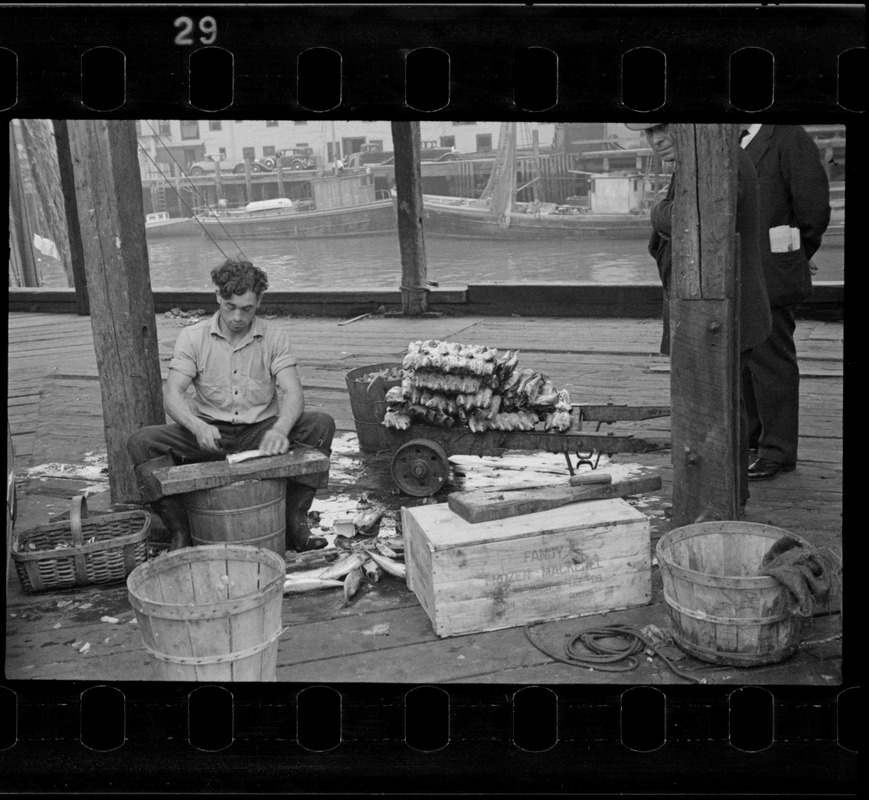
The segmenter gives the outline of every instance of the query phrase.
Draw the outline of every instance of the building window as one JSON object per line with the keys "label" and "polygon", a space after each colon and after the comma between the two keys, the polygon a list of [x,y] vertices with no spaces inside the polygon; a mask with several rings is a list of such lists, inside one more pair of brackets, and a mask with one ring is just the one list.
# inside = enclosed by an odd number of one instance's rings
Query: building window
{"label": "building window", "polygon": [[295,146],[299,148],[305,147],[309,146],[308,142],[297,142]]}
{"label": "building window", "polygon": [[266,127],[277,127],[279,123],[279,121],[275,120],[266,120]]}
{"label": "building window", "polygon": [[135,128],[137,136],[141,137],[142,135],[142,128],[141,121],[139,120],[135,120]]}
{"label": "building window", "polygon": [[242,158],[246,160],[255,161],[255,147],[244,147],[242,150]]}
{"label": "building window", "polygon": [[222,160],[226,158],[227,152],[225,147],[220,147],[218,151],[219,154]]}
{"label": "building window", "polygon": [[477,123],[473,121],[455,121],[451,123],[453,126],[464,125],[474,125]]}
{"label": "building window", "polygon": [[199,123],[195,120],[180,120],[181,136],[182,139],[195,139],[199,138]]}
{"label": "building window", "polygon": [[171,137],[171,124],[169,120],[158,120],[158,131],[160,136]]}
{"label": "building window", "polygon": [[435,149],[438,145],[437,140],[427,140],[425,141],[421,141],[421,149]]}
{"label": "building window", "polygon": [[184,160],[187,165],[191,164],[197,160],[197,150],[194,148],[184,148],[183,152],[184,154]]}
{"label": "building window", "polygon": [[212,120],[208,122],[209,131],[222,131],[222,121],[218,120]]}
{"label": "building window", "polygon": [[440,147],[445,148],[455,148],[456,137],[454,136],[440,136]]}
{"label": "building window", "polygon": [[476,150],[479,152],[492,151],[492,134],[478,134],[476,137]]}
{"label": "building window", "polygon": [[300,126],[307,125],[307,121],[301,120],[295,120],[293,125]]}
{"label": "building window", "polygon": [[274,156],[275,154],[275,146],[263,146],[262,150],[263,152],[263,157]]}

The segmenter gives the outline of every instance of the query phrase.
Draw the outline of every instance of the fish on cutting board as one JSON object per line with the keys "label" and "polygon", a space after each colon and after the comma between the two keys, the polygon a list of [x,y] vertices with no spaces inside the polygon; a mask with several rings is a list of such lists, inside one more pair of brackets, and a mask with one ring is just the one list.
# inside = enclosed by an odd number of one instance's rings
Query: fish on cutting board
{"label": "fish on cutting board", "polygon": [[244,451],[227,455],[226,459],[229,464],[234,464],[253,459],[258,458],[266,457],[270,455],[258,449],[254,450]]}

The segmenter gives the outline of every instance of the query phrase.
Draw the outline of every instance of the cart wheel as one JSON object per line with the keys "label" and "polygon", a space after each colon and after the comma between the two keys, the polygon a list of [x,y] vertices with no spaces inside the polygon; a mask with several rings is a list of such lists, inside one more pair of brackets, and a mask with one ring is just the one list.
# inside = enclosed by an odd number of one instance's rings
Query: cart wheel
{"label": "cart wheel", "polygon": [[394,482],[404,493],[418,497],[430,496],[436,493],[445,483],[449,474],[450,465],[445,450],[433,440],[417,439],[406,443],[399,448],[392,460],[391,471]]}

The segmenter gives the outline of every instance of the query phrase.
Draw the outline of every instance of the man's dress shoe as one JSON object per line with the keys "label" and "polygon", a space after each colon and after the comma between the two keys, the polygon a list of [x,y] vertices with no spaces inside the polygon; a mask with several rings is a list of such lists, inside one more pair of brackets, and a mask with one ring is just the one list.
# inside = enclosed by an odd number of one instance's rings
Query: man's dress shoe
{"label": "man's dress shoe", "polygon": [[796,465],[777,462],[761,457],[752,463],[748,469],[748,478],[751,480],[764,480],[771,479],[780,472],[786,472],[793,471]]}

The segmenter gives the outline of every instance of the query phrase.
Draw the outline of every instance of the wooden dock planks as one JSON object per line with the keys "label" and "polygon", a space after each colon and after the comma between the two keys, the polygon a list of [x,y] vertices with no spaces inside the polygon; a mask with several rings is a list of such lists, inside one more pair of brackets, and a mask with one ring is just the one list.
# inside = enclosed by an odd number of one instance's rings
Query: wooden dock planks
{"label": "wooden dock planks", "polygon": [[[410,340],[437,338],[520,349],[520,362],[570,385],[572,402],[669,404],[669,375],[644,372],[648,364],[667,364],[657,352],[660,320],[488,318],[389,319],[370,317],[339,328],[336,319],[291,319],[308,407],[334,414],[340,432],[354,432],[344,378],[349,369],[401,357]],[[423,609],[409,590],[390,577],[365,588],[348,608],[337,610],[341,590],[284,598],[284,624],[291,626],[279,643],[278,681],[347,681],[588,683],[613,679],[554,662],[526,644],[521,629],[499,631],[438,642]],[[7,402],[19,470],[47,461],[80,461],[83,454],[105,449],[100,394],[88,317],[70,315],[9,314],[10,345]],[[59,599],[87,600],[91,594],[59,593],[40,600],[12,592],[7,610],[20,614],[35,604],[41,619],[10,619],[8,678],[146,680],[151,674],[136,625],[118,626],[98,622],[100,614],[118,611],[109,603],[68,614],[52,606]],[[842,378],[832,377],[802,380],[800,462],[798,469],[769,482],[752,483],[746,520],[781,526],[841,554],[842,496]],[[842,323],[797,321],[797,348],[810,367],[842,368]],[[837,641],[794,656],[799,675],[788,664],[751,671],[759,683],[821,682],[820,673],[837,676]],[[669,452],[616,456],[612,461],[644,465],[661,472],[662,488],[637,506],[651,517],[653,543],[667,523],[661,507],[669,501],[672,483]],[[331,480],[332,490],[343,492],[383,490],[388,474],[388,454],[367,459],[365,474],[354,483]],[[22,485],[23,519],[40,525],[44,513],[68,510],[67,497],[34,496]],[[178,319],[156,315],[163,375],[175,340],[182,327]],[[606,620],[661,624],[661,605],[607,615]],[[601,426],[601,433],[622,428],[667,434],[670,418]],[[624,683],[670,683],[665,670],[643,664],[640,672],[627,674]],[[76,344],[67,354],[55,347],[41,349],[33,343],[58,331]],[[816,618],[817,638],[834,634],[839,617]],[[555,639],[585,622],[581,619],[554,623],[547,635]],[[68,646],[83,630],[95,641],[83,656]],[[120,587],[98,593],[108,601],[126,592]],[[29,459],[37,446],[45,460]]]}

